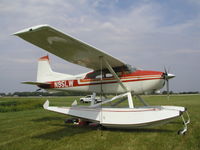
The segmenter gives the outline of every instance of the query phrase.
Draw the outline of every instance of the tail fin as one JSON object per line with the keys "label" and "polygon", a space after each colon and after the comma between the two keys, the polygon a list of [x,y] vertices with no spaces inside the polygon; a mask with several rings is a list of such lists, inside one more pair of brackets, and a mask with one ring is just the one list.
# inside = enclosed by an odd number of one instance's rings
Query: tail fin
{"label": "tail fin", "polygon": [[53,71],[52,70],[49,63],[49,59],[48,54],[47,56],[41,57],[38,61],[38,65],[37,78],[37,82],[44,82],[48,80],[47,77],[51,75]]}
{"label": "tail fin", "polygon": [[52,70],[49,62],[49,58],[48,55],[46,56],[41,57],[38,61],[38,65],[37,78],[37,82],[45,82],[50,81],[61,80],[66,78],[73,77],[72,75],[65,74],[54,72]]}

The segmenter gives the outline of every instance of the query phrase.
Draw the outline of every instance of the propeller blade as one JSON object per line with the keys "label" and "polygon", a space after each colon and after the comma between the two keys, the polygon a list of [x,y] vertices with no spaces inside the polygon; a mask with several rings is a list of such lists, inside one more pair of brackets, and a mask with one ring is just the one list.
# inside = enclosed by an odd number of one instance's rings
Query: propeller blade
{"label": "propeller blade", "polygon": [[166,76],[167,74],[167,70],[165,66],[164,67],[164,72]]}
{"label": "propeller blade", "polygon": [[168,101],[169,99],[169,93],[170,95],[169,90],[169,79],[173,78],[176,76],[172,74],[167,73],[169,72],[169,68],[167,72],[167,70],[165,66],[164,67],[163,79],[166,81],[163,83],[166,83],[167,97]]}
{"label": "propeller blade", "polygon": [[167,98],[169,101],[169,81],[170,80],[166,79],[166,84],[167,94]]}

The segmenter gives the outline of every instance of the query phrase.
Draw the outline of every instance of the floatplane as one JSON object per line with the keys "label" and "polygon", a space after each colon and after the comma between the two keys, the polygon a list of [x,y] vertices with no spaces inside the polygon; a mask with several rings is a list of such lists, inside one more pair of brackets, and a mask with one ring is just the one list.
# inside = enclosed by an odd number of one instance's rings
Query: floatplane
{"label": "floatplane", "polygon": [[[178,133],[183,135],[187,130],[187,126],[190,120],[186,107],[176,106],[151,106],[139,95],[149,92],[160,90],[166,83],[167,87],[167,91],[169,91],[168,81],[176,76],[165,71],[163,72],[142,70],[125,63],[122,61],[102,51],[60,31],[48,25],[41,25],[28,28],[15,33],[13,34],[59,57],[69,62],[91,69],[92,71],[83,74],[75,75],[65,74],[52,71],[50,65],[48,56],[41,57],[38,61],[37,82],[23,82],[23,83],[37,86],[48,91],[84,91],[93,93],[91,104],[88,106],[78,106],[76,100],[73,102],[71,107],[65,107],[49,106],[49,102],[48,100],[43,104],[44,109],[55,112],[68,115],[79,118],[83,121],[83,120],[98,124],[103,127],[120,128],[138,128],[158,125],[169,122],[178,117],[182,118],[184,126]],[[112,94],[118,94],[112,98],[108,98],[99,103],[95,103],[96,92],[101,95]],[[132,95],[134,95],[143,104],[139,107],[135,107]],[[119,104],[125,101],[129,102],[126,108],[119,107]],[[184,118],[185,115],[187,119]]]}

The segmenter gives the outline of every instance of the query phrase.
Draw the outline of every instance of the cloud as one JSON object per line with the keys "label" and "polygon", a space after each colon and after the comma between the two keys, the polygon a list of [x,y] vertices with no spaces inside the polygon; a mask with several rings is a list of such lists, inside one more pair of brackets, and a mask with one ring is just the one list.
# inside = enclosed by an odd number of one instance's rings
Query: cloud
{"label": "cloud", "polygon": [[[162,70],[164,65],[174,66],[173,67],[178,75],[182,73],[182,68],[181,63],[188,67],[192,66],[198,59],[192,55],[199,56],[200,44],[199,46],[200,11],[196,8],[200,6],[194,6],[195,0],[184,1],[177,6],[176,13],[172,14],[175,10],[170,10],[171,6],[170,2],[148,1],[149,0],[137,1],[133,1],[129,0],[125,1],[115,0],[111,1],[103,0],[92,1],[94,0],[72,0],[66,1],[62,0],[56,1],[51,0],[47,1],[31,0],[27,1],[23,0],[10,1],[2,0],[0,4],[0,14],[1,20],[0,25],[2,29],[0,36],[1,68],[4,64],[10,68],[10,74],[15,74],[16,69],[12,69],[17,66],[22,69],[15,79],[15,81],[21,81],[25,78],[31,80],[35,80],[34,74],[36,74],[37,58],[47,54],[46,52],[13,36],[9,35],[21,29],[40,24],[49,24],[68,34],[94,46],[126,62],[140,67],[146,69]],[[52,61],[52,66],[57,71],[74,74],[86,71],[75,65],[72,65],[50,54]],[[174,80],[175,82],[174,89],[179,90],[179,83],[182,83],[184,79],[179,80],[178,76]],[[14,80],[13,77],[4,73],[4,81]],[[195,83],[195,81],[191,81],[190,87],[195,87],[200,91],[200,86]],[[5,88],[0,90],[5,91],[13,91],[11,83]],[[182,17],[182,12],[187,10],[190,15],[189,17]],[[188,56],[188,65],[184,59],[184,55]],[[19,84],[14,85],[21,88]],[[186,10],[187,7],[191,9]],[[192,4],[187,6],[188,3]],[[195,70],[190,70],[194,72]]]}

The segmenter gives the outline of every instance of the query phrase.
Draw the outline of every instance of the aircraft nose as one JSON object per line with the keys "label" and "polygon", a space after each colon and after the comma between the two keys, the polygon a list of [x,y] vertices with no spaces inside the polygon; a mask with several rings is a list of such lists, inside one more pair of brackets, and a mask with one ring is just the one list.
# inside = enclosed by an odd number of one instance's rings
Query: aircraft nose
{"label": "aircraft nose", "polygon": [[173,74],[168,73],[167,76],[168,79],[174,78],[176,76]]}
{"label": "aircraft nose", "polygon": [[176,76],[174,74],[166,73],[168,72],[163,72],[163,76],[165,80],[166,78],[166,80],[174,78]]}

